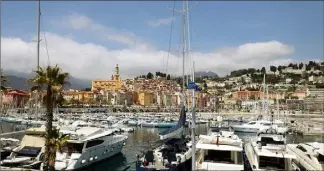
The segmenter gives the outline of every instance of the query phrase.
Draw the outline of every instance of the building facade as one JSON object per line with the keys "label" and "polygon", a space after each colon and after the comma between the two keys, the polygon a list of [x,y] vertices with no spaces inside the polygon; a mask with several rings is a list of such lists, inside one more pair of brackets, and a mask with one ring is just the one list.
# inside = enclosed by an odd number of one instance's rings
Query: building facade
{"label": "building facade", "polygon": [[115,68],[115,72],[113,76],[112,75],[112,80],[92,80],[92,85],[91,90],[93,91],[101,89],[102,90],[120,90],[122,87],[123,83],[121,79],[120,79],[118,63]]}

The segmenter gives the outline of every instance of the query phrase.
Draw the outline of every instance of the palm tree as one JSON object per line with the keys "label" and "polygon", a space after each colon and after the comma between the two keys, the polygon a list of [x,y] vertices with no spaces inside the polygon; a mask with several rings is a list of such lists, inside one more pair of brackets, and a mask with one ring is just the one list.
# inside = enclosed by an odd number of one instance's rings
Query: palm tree
{"label": "palm tree", "polygon": [[56,155],[56,153],[57,151],[61,153],[63,152],[62,149],[63,145],[65,144],[68,139],[69,141],[69,136],[68,136],[65,134],[60,134],[58,129],[53,129],[51,132],[51,139],[49,139],[49,144],[51,152],[49,158],[49,166],[50,170],[54,170]]}
{"label": "palm tree", "polygon": [[46,146],[45,150],[44,165],[43,170],[45,171],[55,169],[50,167],[49,168],[49,164],[50,156],[56,156],[53,154],[53,148],[51,151],[50,141],[52,137],[52,133],[53,111],[53,103],[56,98],[56,96],[57,92],[61,92],[64,86],[68,84],[69,84],[66,80],[68,79],[69,75],[68,73],[62,72],[60,67],[57,65],[53,66],[55,67],[49,66],[42,68],[41,66],[37,71],[33,71],[37,74],[36,75],[35,77],[28,80],[31,83],[33,83],[32,91],[37,90],[38,91],[44,89],[42,88],[46,88],[46,99],[44,99],[46,103],[46,137],[45,146]]}

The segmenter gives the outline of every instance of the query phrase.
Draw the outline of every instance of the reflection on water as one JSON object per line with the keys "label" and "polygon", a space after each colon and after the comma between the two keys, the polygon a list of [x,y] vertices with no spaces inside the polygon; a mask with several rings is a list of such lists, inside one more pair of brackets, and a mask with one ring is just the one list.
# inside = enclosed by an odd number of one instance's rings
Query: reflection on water
{"label": "reflection on water", "polygon": [[[122,151],[122,153],[117,155],[110,159],[101,162],[91,166],[91,167],[83,169],[83,171],[121,171],[125,169],[129,166],[131,167],[127,170],[129,171],[135,170],[136,154],[142,154],[143,152],[161,145],[159,138],[158,133],[166,129],[148,128],[136,128],[136,132],[128,134],[128,138],[125,146]],[[311,141],[316,141],[323,142],[321,137],[314,137],[310,136],[304,137],[301,136],[287,135],[287,143],[295,143]],[[16,125],[13,124],[1,123],[2,130],[4,130],[4,132],[8,132],[13,131],[18,129]],[[246,142],[253,138],[257,135],[254,133],[235,133],[240,137]],[[202,134],[206,134],[208,128],[207,125],[197,125],[196,132],[197,135]],[[186,132],[189,133],[189,129],[186,129]]]}
{"label": "reflection on water", "polygon": [[11,123],[5,123],[0,121],[0,133],[4,133],[8,132],[19,131],[27,129],[29,127],[26,125],[19,125]]}

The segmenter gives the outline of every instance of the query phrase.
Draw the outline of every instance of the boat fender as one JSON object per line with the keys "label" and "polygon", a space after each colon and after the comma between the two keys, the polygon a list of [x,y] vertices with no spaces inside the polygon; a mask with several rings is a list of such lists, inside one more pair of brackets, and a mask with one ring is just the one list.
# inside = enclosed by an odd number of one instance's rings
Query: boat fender
{"label": "boat fender", "polygon": [[147,163],[145,159],[142,164],[145,168],[147,165]]}

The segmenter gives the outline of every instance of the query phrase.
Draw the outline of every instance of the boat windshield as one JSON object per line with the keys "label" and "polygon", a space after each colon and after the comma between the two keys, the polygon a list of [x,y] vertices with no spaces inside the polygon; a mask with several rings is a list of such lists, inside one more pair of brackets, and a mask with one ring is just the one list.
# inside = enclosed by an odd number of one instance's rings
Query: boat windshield
{"label": "boat windshield", "polygon": [[17,156],[33,157],[36,157],[38,155],[42,148],[40,147],[33,147],[29,146],[25,146],[20,150],[19,151]]}
{"label": "boat windshield", "polygon": [[281,170],[285,170],[285,158],[268,157],[266,156],[260,156],[259,159],[259,166],[260,168],[264,168],[268,170],[274,170],[272,169]]}
{"label": "boat windshield", "polygon": [[[207,162],[211,162],[216,163],[214,162],[221,163],[238,164],[242,164],[243,162],[242,154],[241,152],[225,151],[211,150],[207,150],[204,157],[204,161]],[[234,153],[238,153],[237,155],[237,159],[235,159],[235,157]]]}
{"label": "boat windshield", "polygon": [[324,155],[322,154],[318,154],[317,158],[319,163],[323,165],[324,163]]}
{"label": "boat windshield", "polygon": [[82,148],[83,150],[84,143],[74,143],[68,142],[64,144],[62,148],[62,151],[68,153],[82,153]]}

